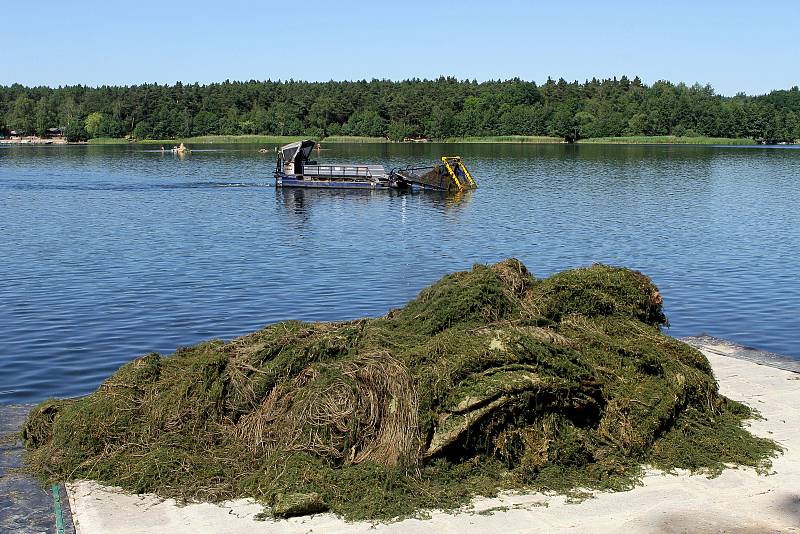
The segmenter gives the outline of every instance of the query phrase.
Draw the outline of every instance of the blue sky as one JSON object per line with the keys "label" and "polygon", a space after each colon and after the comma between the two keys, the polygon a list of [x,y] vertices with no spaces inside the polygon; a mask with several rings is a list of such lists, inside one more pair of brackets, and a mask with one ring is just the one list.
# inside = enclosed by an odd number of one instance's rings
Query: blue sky
{"label": "blue sky", "polygon": [[4,45],[0,49],[0,84],[22,83],[28,85],[169,83],[261,79],[327,80],[453,76],[479,80],[516,77],[543,83],[549,76],[568,80],[638,74],[647,84],[657,80],[709,83],[721,94],[756,94],[800,84],[800,1],[753,2],[679,1],[656,3],[640,1],[458,2],[413,1],[243,2],[233,0],[210,2],[80,2],[3,2],[0,7]]}

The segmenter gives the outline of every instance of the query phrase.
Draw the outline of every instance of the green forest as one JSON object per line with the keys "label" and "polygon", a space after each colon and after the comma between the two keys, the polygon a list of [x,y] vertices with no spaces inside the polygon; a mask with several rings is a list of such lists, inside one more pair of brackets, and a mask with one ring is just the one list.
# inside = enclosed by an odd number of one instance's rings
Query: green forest
{"label": "green forest", "polygon": [[797,86],[757,96],[739,94],[730,98],[716,94],[712,87],[659,81],[649,85],[625,77],[577,82],[549,79],[543,84],[517,79],[479,82],[443,77],[436,79],[308,82],[300,81],[257,81],[167,85],[30,87],[20,85],[0,86],[0,135],[42,135],[50,128],[60,128],[71,142],[93,138],[169,139],[207,135],[281,135],[386,137],[392,140],[419,138],[439,139],[479,136],[553,136],[572,142],[580,139],[628,136],[656,136],[748,138],[761,143],[793,142],[800,139],[800,91]]}

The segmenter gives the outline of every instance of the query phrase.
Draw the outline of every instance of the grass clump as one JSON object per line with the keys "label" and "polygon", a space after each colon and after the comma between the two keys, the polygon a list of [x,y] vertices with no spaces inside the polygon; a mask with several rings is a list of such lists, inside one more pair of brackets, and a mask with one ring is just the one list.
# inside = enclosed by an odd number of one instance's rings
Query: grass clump
{"label": "grass clump", "polygon": [[504,489],[536,489],[573,493],[589,488],[623,490],[636,485],[645,463],[667,470],[684,468],[714,475],[731,463],[766,469],[778,446],[748,433],[741,424],[752,415],[747,407],[721,396],[707,360],[700,352],[663,334],[662,298],[643,273],[601,265],[567,271],[542,280],[534,278],[520,262],[512,259],[490,266],[476,265],[471,271],[448,274],[404,307],[379,318],[337,323],[282,322],[228,342],[212,340],[164,357],[153,353],[126,364],[86,398],[44,402],[32,411],[24,428],[28,468],[42,478],[53,480],[87,478],[131,490],[187,499],[217,500],[248,495],[268,504],[277,517],[328,509],[349,519],[388,519],[463,506],[475,495],[491,496]]}
{"label": "grass clump", "polygon": [[99,138],[93,138],[86,140],[87,144],[94,145],[124,145],[129,144],[134,141],[128,138],[97,137]]}
{"label": "grass clump", "polygon": [[441,138],[433,140],[440,143],[456,143],[497,144],[544,144],[565,143],[562,137],[541,136],[519,135],[506,135],[504,136],[477,136],[457,137]]}
{"label": "grass clump", "polygon": [[392,142],[388,138],[384,137],[364,136],[326,136],[319,142],[324,143],[332,143],[355,144],[384,144]]}
{"label": "grass clump", "polygon": [[172,139],[146,139],[136,140],[137,143],[145,145],[176,145],[180,143],[191,144],[284,144],[306,139],[302,136],[259,135],[207,135],[203,136],[183,137]]}
{"label": "grass clump", "polygon": [[694,145],[753,145],[757,144],[755,140],[750,138],[737,138],[715,137],[700,136],[696,135],[690,136],[662,135],[652,136],[639,135],[637,136],[603,137],[582,139],[578,141],[579,143],[590,144],[671,144]]}

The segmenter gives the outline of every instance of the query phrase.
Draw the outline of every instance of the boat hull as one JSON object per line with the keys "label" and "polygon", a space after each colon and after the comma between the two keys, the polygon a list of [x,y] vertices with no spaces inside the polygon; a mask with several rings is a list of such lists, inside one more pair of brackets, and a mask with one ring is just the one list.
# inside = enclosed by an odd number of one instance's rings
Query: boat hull
{"label": "boat hull", "polygon": [[388,181],[339,180],[300,179],[284,176],[276,176],[276,187],[283,187],[317,188],[332,189],[387,189],[396,188]]}

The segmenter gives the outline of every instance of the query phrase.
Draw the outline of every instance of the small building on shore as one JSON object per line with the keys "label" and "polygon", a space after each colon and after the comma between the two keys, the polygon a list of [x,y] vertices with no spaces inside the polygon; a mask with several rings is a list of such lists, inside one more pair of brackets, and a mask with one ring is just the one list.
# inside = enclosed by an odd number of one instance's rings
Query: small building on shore
{"label": "small building on shore", "polygon": [[54,128],[47,128],[44,135],[45,138],[56,139],[63,138],[64,134],[63,132],[63,128],[59,127],[58,128],[52,127]]}

